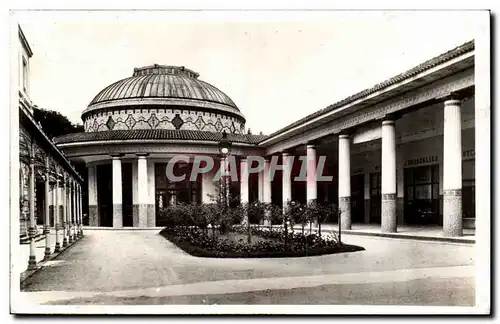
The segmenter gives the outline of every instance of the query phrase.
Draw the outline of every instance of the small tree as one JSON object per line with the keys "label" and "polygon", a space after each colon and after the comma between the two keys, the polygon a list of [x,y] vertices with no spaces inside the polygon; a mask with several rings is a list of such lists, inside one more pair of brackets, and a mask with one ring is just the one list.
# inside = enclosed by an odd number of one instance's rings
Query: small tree
{"label": "small tree", "polygon": [[318,232],[321,237],[321,226],[326,220],[330,219],[335,215],[336,211],[333,204],[327,203],[323,203],[325,204],[318,204],[319,209],[319,213],[316,213],[318,225]]}
{"label": "small tree", "polygon": [[211,225],[212,232],[212,236],[215,237],[216,236],[215,232],[216,224],[218,224],[218,219],[219,215],[218,214],[220,211],[218,204],[214,203],[206,203],[208,204],[203,204],[202,209],[202,216],[208,227],[208,224]]}
{"label": "small tree", "polygon": [[203,204],[200,204],[192,202],[192,203],[186,205],[185,208],[186,212],[186,216],[189,220],[190,226],[194,226],[195,228],[200,230],[206,233],[207,231],[207,226],[208,224],[206,219],[203,214]]}
{"label": "small tree", "polygon": [[288,246],[288,240],[289,230],[293,233],[293,229],[295,222],[301,218],[301,214],[304,212],[303,207],[300,203],[293,201],[289,201],[286,206],[283,213],[283,219],[285,242],[285,246]]}
{"label": "small tree", "polygon": [[267,215],[271,228],[273,223],[282,224],[284,223],[283,210],[279,206],[269,203],[267,206]]}

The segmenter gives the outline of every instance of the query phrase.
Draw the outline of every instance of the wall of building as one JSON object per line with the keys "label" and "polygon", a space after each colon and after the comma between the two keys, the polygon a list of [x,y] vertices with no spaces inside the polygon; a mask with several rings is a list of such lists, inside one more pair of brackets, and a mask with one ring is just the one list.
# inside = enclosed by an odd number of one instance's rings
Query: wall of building
{"label": "wall of building", "polygon": [[[18,60],[17,64],[18,68],[18,80],[19,90],[29,99],[29,95],[30,77],[29,79],[30,71],[30,56],[26,48],[21,40],[21,37],[19,37],[19,43],[18,41],[19,46],[18,51]],[[26,75],[24,75],[23,68],[23,58],[27,64],[26,69]],[[26,79],[26,89],[24,86],[23,74]]]}
{"label": "wall of building", "polygon": [[[397,195],[398,223],[403,224],[405,187],[404,180],[404,169],[414,167],[433,165],[439,165],[439,193],[441,201],[443,185],[443,104],[436,104],[406,115],[396,122],[397,143]],[[365,173],[365,201],[370,199],[370,187],[369,174],[375,172],[381,172],[381,158],[380,139],[375,136],[376,139],[366,143],[352,145],[354,153],[351,157],[351,175]],[[474,179],[474,151],[475,147],[474,126],[474,99],[468,99],[462,103],[462,148],[463,156],[462,179]],[[365,202],[365,213],[369,203]],[[442,203],[440,203],[440,212],[442,215]],[[369,216],[365,214],[365,222]]]}
{"label": "wall of building", "polygon": [[240,134],[244,132],[244,124],[236,118],[220,114],[191,110],[142,108],[144,109],[130,109],[118,110],[111,112],[98,112],[90,114],[84,121],[84,128],[86,132],[114,130],[145,129],[168,129],[195,130],[217,132],[225,131],[229,133],[233,133]]}

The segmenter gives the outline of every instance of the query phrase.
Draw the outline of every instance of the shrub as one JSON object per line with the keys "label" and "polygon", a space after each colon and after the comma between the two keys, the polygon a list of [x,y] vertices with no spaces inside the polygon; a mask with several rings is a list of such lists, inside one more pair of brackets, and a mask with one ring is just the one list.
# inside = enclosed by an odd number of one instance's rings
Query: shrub
{"label": "shrub", "polygon": [[[289,257],[306,256],[363,250],[363,248],[349,245],[339,245],[335,235],[327,237],[322,237],[317,234],[287,233],[284,230],[252,227],[252,234],[269,239],[250,243],[240,240],[236,242],[227,238],[212,236],[193,227],[168,227],[160,231],[162,235],[187,252],[195,256],[214,257]],[[234,232],[245,233],[246,228],[239,226],[234,228]]]}

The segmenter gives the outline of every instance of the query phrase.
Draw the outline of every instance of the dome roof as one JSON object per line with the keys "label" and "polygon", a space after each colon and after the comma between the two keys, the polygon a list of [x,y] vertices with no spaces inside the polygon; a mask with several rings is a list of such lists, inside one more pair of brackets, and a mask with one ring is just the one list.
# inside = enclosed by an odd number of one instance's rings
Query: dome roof
{"label": "dome roof", "polygon": [[130,105],[134,104],[143,105],[151,104],[192,106],[225,111],[244,118],[235,103],[223,92],[214,86],[208,83],[198,79],[199,74],[191,70],[184,67],[159,65],[154,65],[134,69],[133,76],[118,81],[108,86],[98,93],[90,103],[88,107],[82,114],[98,109]]}

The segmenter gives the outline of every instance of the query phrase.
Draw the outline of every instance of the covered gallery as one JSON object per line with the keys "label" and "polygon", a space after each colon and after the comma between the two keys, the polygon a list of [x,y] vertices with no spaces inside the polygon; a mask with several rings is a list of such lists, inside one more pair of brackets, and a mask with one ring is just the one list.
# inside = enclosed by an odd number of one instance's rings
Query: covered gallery
{"label": "covered gallery", "polygon": [[[247,167],[247,155],[258,155],[268,158],[278,154],[281,162],[291,161],[292,156],[305,156],[314,161],[321,155],[327,156],[324,174],[334,176],[330,182],[316,182],[315,172],[309,172],[306,182],[293,180],[298,168],[292,168],[291,177],[279,171],[272,181],[261,172],[249,181],[233,184],[234,195],[245,201],[259,200],[279,204],[292,200],[305,202],[314,199],[320,202],[335,202],[342,213],[344,227],[349,229],[352,223],[380,223],[382,231],[395,232],[399,224],[429,224],[442,225],[446,236],[460,236],[464,227],[475,227],[475,211],[474,42],[468,42],[403,73],[314,113],[268,136],[248,134],[245,130],[245,118],[234,102],[219,89],[199,79],[198,73],[183,67],[157,65],[135,68],[132,76],[115,82],[98,93],[82,114],[86,132],[63,136],[55,139],[56,144],[70,160],[87,166],[89,226],[121,226],[151,227],[157,224],[158,209],[176,201],[191,202],[206,202],[214,192],[213,174],[207,173],[195,181],[169,182],[165,175],[165,164],[174,156],[180,154],[192,156],[202,154],[219,158],[218,143],[226,131],[233,144],[231,154],[237,158],[239,170]],[[189,168],[189,164],[178,164],[179,168]]]}

